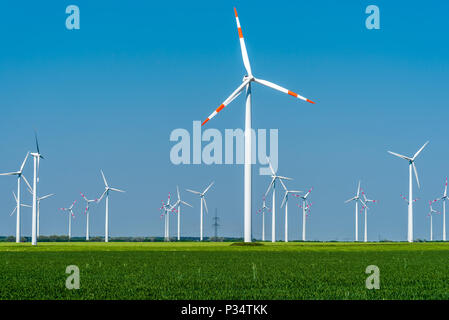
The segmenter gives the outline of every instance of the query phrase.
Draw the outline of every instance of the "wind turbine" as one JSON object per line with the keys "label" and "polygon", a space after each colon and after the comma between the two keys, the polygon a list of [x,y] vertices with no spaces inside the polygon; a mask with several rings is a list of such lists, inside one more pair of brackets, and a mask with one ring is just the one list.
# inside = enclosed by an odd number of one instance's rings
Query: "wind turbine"
{"label": "wind turbine", "polygon": [[428,140],[414,155],[413,157],[409,157],[396,153],[389,151],[387,152],[393,155],[408,161],[409,163],[409,190],[408,213],[408,233],[407,238],[408,242],[413,242],[413,196],[412,194],[413,192],[412,167],[415,174],[415,176],[417,183],[419,189],[420,187],[417,170],[415,165],[415,161],[417,157],[429,142]]}
{"label": "wind turbine", "polygon": [[289,194],[291,194],[295,195],[299,193],[302,193],[302,191],[290,190],[287,189],[284,183],[280,180],[285,192],[284,191],[284,196],[281,204],[281,208],[285,206],[285,221],[284,228],[285,226],[284,235],[284,241],[287,242],[288,242],[288,198]]}
{"label": "wind turbine", "polygon": [[[41,197],[37,197],[37,234],[37,238],[39,238],[40,234],[40,201],[44,199],[48,198],[56,194],[49,194]],[[28,191],[29,191],[31,195],[33,195],[33,191],[30,186],[29,188],[28,186]]]}
{"label": "wind turbine", "polygon": [[31,188],[30,184],[29,183],[23,174],[23,170],[29,155],[29,152],[28,152],[19,170],[15,172],[4,173],[0,173],[0,176],[17,176],[17,189],[16,206],[16,212],[17,210],[16,219],[16,243],[20,243],[20,214],[21,202],[20,204],[21,196],[21,178],[23,179],[29,188]]}
{"label": "wind turbine", "polygon": [[[14,208],[10,215],[11,217],[17,210],[17,206],[15,207]],[[24,204],[20,204],[20,206],[24,207],[28,207],[31,208],[32,206]],[[14,197],[17,203],[17,199],[18,199],[15,193],[13,192],[15,191],[12,192]]]}
{"label": "wind turbine", "polygon": [[39,181],[39,169],[40,159],[44,159],[44,158],[41,154],[39,148],[38,140],[36,130],[35,132],[35,136],[36,152],[32,153],[30,153],[33,157],[34,167],[33,186],[33,190],[32,213],[32,245],[37,245],[36,223],[37,221],[37,184]]}
{"label": "wind turbine", "polygon": [[60,210],[65,211],[69,213],[68,216],[68,223],[69,221],[68,228],[68,238],[70,241],[71,237],[71,220],[72,216],[74,218],[75,216],[73,210],[73,208],[76,202],[76,199],[69,208],[60,208]]}
{"label": "wind turbine", "polygon": [[437,213],[437,214],[441,213],[438,211],[433,209],[432,205],[432,201],[429,201],[430,210],[428,214],[428,215],[430,218],[430,241],[433,241],[433,222],[432,220],[433,214]]}
{"label": "wind turbine", "polygon": [[164,239],[165,241],[169,241],[170,240],[169,233],[169,213],[172,212],[173,212],[174,208],[175,207],[170,205],[171,198],[171,194],[169,192],[168,194],[168,199],[166,203],[165,204],[163,200],[162,203],[162,205],[160,209],[160,210],[164,210],[164,213],[162,214],[164,217]]}
{"label": "wind turbine", "polygon": [[108,223],[109,217],[109,209],[108,211],[109,205],[109,192],[112,191],[120,192],[124,193],[125,191],[115,188],[110,187],[108,184],[104,174],[102,170],[100,170],[105,186],[105,189],[103,193],[99,199],[98,202],[102,200],[102,199],[106,194],[105,217],[105,242],[109,241]]}
{"label": "wind turbine", "polygon": [[213,181],[203,192],[200,192],[189,189],[187,189],[185,190],[189,192],[200,196],[201,207],[200,205],[200,241],[204,240],[203,239],[203,204],[206,210],[206,213],[208,213],[207,204],[206,205],[205,195],[214,183]]}
{"label": "wind turbine", "polygon": [[179,242],[180,238],[180,222],[181,204],[182,204],[186,205],[192,208],[193,208],[193,206],[186,202],[182,200],[181,199],[179,189],[177,185],[177,198],[178,198],[176,202],[172,207],[177,209],[174,209],[177,214],[177,239]]}
{"label": "wind turbine", "polygon": [[440,198],[433,201],[440,201],[440,199],[443,203],[443,241],[446,241],[446,216],[445,218],[446,201],[448,200],[447,191],[448,182],[446,177],[445,185],[444,190],[443,196]]}
{"label": "wind turbine", "polygon": [[283,184],[282,180],[293,180],[290,178],[276,175],[276,174],[271,164],[271,161],[267,158],[270,169],[272,173],[271,177],[272,179],[265,194],[265,198],[269,192],[271,188],[273,189],[272,194],[272,242],[276,242],[276,228],[275,230],[276,224],[276,205],[275,207],[276,199],[276,194],[275,189],[277,180]]}
{"label": "wind turbine", "polygon": [[259,212],[262,216],[262,241],[265,241],[265,212],[268,212],[272,209],[269,209],[266,205],[266,199],[263,195],[262,208],[258,210],[258,214]]}
{"label": "wind turbine", "polygon": [[[311,211],[311,207],[313,204],[313,202],[306,202],[302,204],[297,204],[299,208],[303,209],[303,236],[302,238],[304,242],[306,238],[306,223],[307,219],[310,215]],[[305,213],[306,212],[308,213]]]}
{"label": "wind turbine", "polygon": [[[364,228],[364,242],[367,242],[367,210],[370,209],[366,206],[363,206],[362,209],[364,209],[364,221],[365,219]],[[374,204],[374,203],[378,202],[377,200],[369,199],[367,198],[366,194],[362,189],[362,195],[364,199],[365,204],[370,203],[370,202]]]}
{"label": "wind turbine", "polygon": [[90,203],[94,202],[98,202],[100,200],[98,199],[93,199],[91,200],[87,198],[84,194],[80,192],[81,196],[82,196],[86,203],[85,213],[86,217],[86,241],[89,241],[89,211]]}
{"label": "wind turbine", "polygon": [[256,78],[253,76],[239,19],[237,14],[237,10],[234,8],[236,20],[242,55],[243,63],[247,73],[243,78],[242,82],[232,94],[201,124],[204,125],[237,97],[246,88],[245,128],[245,149],[244,172],[244,242],[252,242],[252,228],[251,224],[252,202],[252,161],[251,156],[252,152],[251,121],[251,85],[253,81],[263,85],[300,99],[312,103],[312,101],[300,95],[271,82]]}
{"label": "wind turbine", "polygon": [[296,195],[296,197],[299,197],[302,201],[302,205],[299,205],[300,208],[302,208],[302,228],[303,226],[302,235],[302,241],[305,241],[306,239],[306,210],[309,209],[309,204],[307,199],[313,189],[313,187],[309,189],[309,191],[304,195]]}
{"label": "wind turbine", "polygon": [[356,195],[352,198],[345,201],[345,203],[348,203],[352,201],[355,201],[355,241],[358,241],[358,205],[359,201],[363,206],[367,207],[364,201],[360,198],[360,180],[358,183],[357,191]]}

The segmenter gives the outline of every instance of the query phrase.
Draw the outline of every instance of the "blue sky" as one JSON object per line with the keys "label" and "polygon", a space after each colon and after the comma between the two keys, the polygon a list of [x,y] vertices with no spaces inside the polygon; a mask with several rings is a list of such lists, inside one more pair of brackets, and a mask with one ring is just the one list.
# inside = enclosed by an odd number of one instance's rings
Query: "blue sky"
{"label": "blue sky", "polygon": [[[205,1],[164,3],[78,0],[40,3],[11,2],[0,5],[0,135],[1,171],[16,170],[28,150],[33,150],[33,127],[38,130],[42,152],[40,194],[57,193],[55,197],[41,203],[41,233],[46,234],[64,234],[67,228],[67,219],[58,209],[78,199],[73,235],[84,236],[85,222],[79,192],[95,197],[104,191],[99,170],[103,169],[111,185],[127,190],[127,194],[112,194],[110,200],[110,236],[163,235],[163,224],[158,209],[169,191],[175,192],[176,187],[199,189],[216,180],[207,198],[210,214],[205,219],[205,235],[212,235],[212,211],[217,208],[222,221],[221,235],[240,237],[243,233],[243,167],[236,165],[173,165],[170,161],[170,132],[178,127],[192,131],[192,120],[202,121],[239,85],[244,74],[233,10],[237,6],[254,74],[295,91],[317,102],[310,105],[258,85],[253,86],[253,124],[254,128],[279,129],[279,174],[293,177],[291,188],[303,190],[315,186],[311,197],[314,206],[308,228],[310,239],[353,240],[354,207],[342,202],[354,195],[358,178],[370,197],[381,200],[371,211],[369,219],[369,239],[405,240],[407,207],[399,195],[408,191],[408,170],[406,162],[387,154],[388,149],[405,154],[412,154],[427,140],[431,141],[416,163],[423,188],[414,193],[420,199],[415,206],[415,238],[428,237],[427,201],[442,194],[445,175],[449,175],[447,130],[449,90],[449,52],[447,16],[449,5],[440,1],[428,1],[425,6],[419,1],[337,1],[297,2]],[[11,192],[17,187],[14,177],[0,177],[0,235],[14,235],[15,218],[8,215],[15,205]],[[240,97],[207,124],[209,129],[242,128],[244,121],[244,98]],[[184,191],[183,198],[196,207],[183,209],[183,236],[198,236],[199,200]],[[65,7],[71,4],[79,5],[81,13],[81,30],[65,29]],[[380,7],[381,30],[367,30],[365,9],[370,3]],[[104,235],[104,205],[92,206],[92,234]],[[256,165],[253,180],[255,212],[270,178],[257,175]],[[290,207],[290,238],[299,239],[299,212],[292,201]],[[30,234],[31,212],[24,209],[22,226],[25,236]],[[261,237],[260,216],[253,214],[253,236]],[[277,236],[283,238],[283,210],[278,209]],[[441,220],[439,216],[434,220],[435,238],[441,238]],[[33,168],[29,161],[25,174],[31,181]]]}

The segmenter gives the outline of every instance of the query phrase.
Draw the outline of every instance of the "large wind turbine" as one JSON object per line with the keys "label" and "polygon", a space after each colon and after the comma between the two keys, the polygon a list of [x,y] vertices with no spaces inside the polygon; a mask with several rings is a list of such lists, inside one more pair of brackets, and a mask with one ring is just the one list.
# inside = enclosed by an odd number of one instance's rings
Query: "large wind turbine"
{"label": "large wind turbine", "polygon": [[40,159],[44,159],[44,158],[40,153],[37,135],[36,130],[35,132],[35,136],[36,152],[30,154],[33,156],[34,167],[33,186],[33,190],[32,213],[32,245],[37,245],[37,230],[36,226],[37,218],[37,184],[39,181],[39,169]]}
{"label": "large wind turbine", "polygon": [[440,212],[436,210],[433,209],[432,205],[432,201],[429,201],[429,205],[430,207],[428,215],[430,218],[430,241],[433,241],[433,219],[432,219],[434,214],[439,214]]}
{"label": "large wind turbine", "polygon": [[276,199],[276,191],[275,193],[276,181],[282,182],[281,183],[283,184],[282,180],[293,180],[290,178],[276,175],[276,174],[271,164],[271,161],[267,158],[269,166],[272,173],[271,177],[272,179],[265,194],[265,198],[269,192],[271,188],[273,189],[272,194],[272,232],[271,234],[272,238],[272,242],[276,242],[276,205],[275,207]]}
{"label": "large wind turbine", "polygon": [[60,208],[60,210],[68,212],[68,238],[70,241],[71,237],[71,220],[72,216],[74,218],[75,216],[73,210],[73,208],[76,202],[76,199],[69,208]]}
{"label": "large wind turbine", "polygon": [[413,191],[412,170],[413,169],[417,183],[419,189],[421,184],[419,182],[417,170],[415,165],[415,161],[417,157],[429,142],[428,140],[414,155],[413,157],[408,157],[394,152],[388,151],[388,153],[408,161],[409,163],[409,190],[408,213],[408,233],[407,238],[408,242],[413,242],[413,194],[412,196]]}
{"label": "large wind turbine", "polygon": [[284,191],[284,196],[281,204],[281,208],[285,206],[285,221],[284,228],[285,226],[284,235],[284,241],[287,242],[288,242],[288,198],[289,194],[297,195],[298,193],[302,193],[302,191],[296,190],[288,190],[282,180],[280,180],[285,192]]}
{"label": "large wind turbine", "polygon": [[[364,242],[367,242],[367,210],[370,209],[366,206],[363,206],[364,212],[364,221],[365,219],[364,228]],[[367,198],[366,194],[362,189],[362,195],[364,199],[365,204],[371,203],[375,203],[379,201]]]}
{"label": "large wind turbine", "polygon": [[265,196],[263,197],[262,208],[258,210],[258,214],[259,212],[262,216],[262,241],[265,241],[265,213],[270,211],[272,209],[269,209],[266,205],[266,200]]}
{"label": "large wind turbine", "polygon": [[21,188],[20,186],[21,182],[21,178],[23,179],[29,188],[31,188],[30,184],[29,183],[23,174],[23,170],[29,155],[29,152],[28,152],[19,170],[20,171],[5,173],[0,173],[0,176],[17,176],[17,187],[16,208],[16,243],[20,243],[20,216],[21,202],[20,204],[21,196]]}
{"label": "large wind turbine", "polygon": [[446,201],[448,200],[447,191],[448,182],[446,177],[445,185],[444,190],[443,196],[440,198],[433,201],[440,201],[440,199],[443,203],[443,241],[446,241],[446,220],[445,216],[446,208]]}
{"label": "large wind turbine", "polygon": [[84,194],[80,192],[81,196],[82,196],[86,203],[85,213],[86,217],[86,241],[89,241],[89,211],[90,203],[97,202],[100,200],[98,199],[88,199]]}
{"label": "large wind turbine", "polygon": [[300,99],[312,103],[312,101],[300,95],[271,82],[259,79],[253,76],[239,20],[236,9],[234,8],[237,26],[243,61],[247,74],[243,78],[242,83],[202,124],[203,125],[206,123],[230,103],[246,88],[245,128],[245,149],[244,172],[244,242],[252,242],[252,227],[251,223],[252,203],[252,162],[251,155],[252,151],[251,122],[251,85],[253,81],[263,85]]}
{"label": "large wind turbine", "polygon": [[213,181],[203,192],[200,192],[189,189],[187,189],[185,190],[189,192],[200,196],[201,207],[200,205],[200,241],[204,240],[203,239],[203,203],[206,210],[206,213],[208,213],[207,204],[206,205],[205,195],[214,183]]}
{"label": "large wind turbine", "polygon": [[304,195],[296,195],[296,197],[299,197],[302,201],[302,205],[300,205],[300,208],[302,208],[302,226],[303,230],[302,231],[302,241],[305,241],[306,239],[306,213],[307,209],[309,209],[309,204],[307,199],[313,189],[313,187],[309,189],[309,191]]}
{"label": "large wind turbine", "polygon": [[345,203],[352,202],[350,201],[355,201],[355,241],[358,241],[358,205],[359,201],[363,206],[367,207],[364,201],[360,198],[360,180],[358,183],[357,191],[356,195],[352,198],[345,201]]}
{"label": "large wind turbine", "polygon": [[105,186],[105,189],[103,193],[99,199],[98,202],[102,200],[102,199],[106,194],[105,215],[105,242],[108,242],[109,238],[108,226],[109,214],[109,209],[108,211],[109,205],[109,192],[112,191],[121,192],[125,192],[125,191],[115,188],[109,187],[108,183],[102,170],[100,170]]}
{"label": "large wind turbine", "polygon": [[182,200],[181,199],[179,189],[177,185],[177,198],[178,198],[176,202],[173,206],[173,208],[176,208],[175,211],[177,214],[177,239],[179,242],[180,238],[180,222],[181,204],[183,204],[193,208],[193,206],[186,202]]}

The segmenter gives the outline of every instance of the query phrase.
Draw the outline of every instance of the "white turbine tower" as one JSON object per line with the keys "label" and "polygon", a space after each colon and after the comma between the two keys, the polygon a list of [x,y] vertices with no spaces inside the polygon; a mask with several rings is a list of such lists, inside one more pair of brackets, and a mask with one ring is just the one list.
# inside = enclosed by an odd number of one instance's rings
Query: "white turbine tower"
{"label": "white turbine tower", "polygon": [[272,209],[269,209],[266,205],[266,200],[265,196],[261,199],[263,199],[262,204],[262,208],[258,210],[258,214],[259,212],[262,216],[262,241],[265,241],[265,213],[270,211]]}
{"label": "white turbine tower", "polygon": [[408,157],[394,152],[388,151],[388,153],[408,161],[409,163],[409,190],[408,213],[408,231],[407,238],[408,242],[413,242],[413,200],[412,202],[413,196],[413,190],[412,171],[412,167],[415,174],[415,176],[417,183],[419,189],[421,184],[419,182],[417,170],[415,165],[415,161],[417,157],[429,142],[428,140],[414,155],[413,157]]}
{"label": "white turbine tower", "polygon": [[69,208],[61,208],[59,209],[68,213],[68,238],[70,241],[71,237],[71,220],[72,216],[74,218],[75,216],[73,210],[73,208],[76,202],[76,199]]}
{"label": "white turbine tower", "polygon": [[313,187],[304,195],[296,195],[296,197],[298,197],[302,200],[302,204],[298,207],[302,208],[302,241],[305,241],[306,239],[306,211],[309,210],[310,212],[310,206],[307,199],[313,189]]}
{"label": "white turbine tower", "polygon": [[36,152],[32,153],[30,153],[33,157],[34,167],[33,186],[33,190],[32,213],[32,245],[37,245],[37,225],[36,227],[37,219],[37,184],[39,181],[39,171],[40,159],[44,159],[42,155],[40,153],[37,135],[36,131],[35,130],[35,136]]}
{"label": "white turbine tower", "polygon": [[272,242],[276,242],[276,205],[275,207],[276,199],[276,181],[278,181],[282,183],[283,184],[282,180],[293,180],[290,178],[276,175],[276,174],[271,164],[271,162],[268,158],[268,163],[271,171],[272,173],[271,177],[272,179],[265,194],[265,198],[269,192],[271,188],[273,189],[272,194],[272,232],[271,234],[272,238]]}
{"label": "white turbine tower", "polygon": [[21,178],[23,179],[29,188],[31,188],[30,184],[29,183],[23,174],[23,170],[29,155],[29,152],[28,152],[19,170],[20,171],[5,173],[0,173],[0,176],[17,176],[17,187],[16,208],[17,213],[16,216],[16,243],[19,243],[21,238],[20,231],[20,222],[21,194]]}
{"label": "white turbine tower", "polygon": [[48,198],[54,195],[55,194],[49,194],[41,197],[37,197],[37,237],[41,236],[40,235],[40,201]]}
{"label": "white turbine tower", "polygon": [[443,196],[440,198],[433,201],[440,201],[440,199],[443,203],[443,241],[446,241],[446,214],[445,216],[446,208],[446,201],[448,200],[447,191],[448,182],[446,177],[445,185],[444,190]]}
{"label": "white turbine tower", "polygon": [[177,214],[177,239],[179,242],[180,238],[180,222],[181,204],[182,204],[186,205],[192,208],[193,208],[193,206],[186,202],[182,200],[181,199],[179,189],[177,185],[177,198],[178,198],[176,202],[172,207],[177,209],[174,209]]}
{"label": "white turbine tower", "polygon": [[[364,242],[367,242],[367,210],[370,209],[366,206],[361,207],[364,211],[364,221],[365,219],[364,226]],[[362,194],[365,204],[372,203],[374,203],[373,204],[378,202],[378,200],[375,200],[367,198],[366,194],[362,189]]]}
{"label": "white turbine tower", "polygon": [[110,187],[108,184],[104,174],[102,170],[100,170],[105,186],[105,189],[103,193],[99,199],[98,202],[102,200],[102,199],[106,194],[105,215],[105,242],[109,242],[109,192],[112,191],[120,192],[124,193],[125,191],[115,188]]}
{"label": "white turbine tower", "polygon": [[285,226],[284,235],[284,241],[287,242],[288,242],[288,198],[289,194],[298,195],[296,194],[302,193],[302,191],[296,190],[288,190],[282,180],[280,180],[285,192],[284,191],[284,196],[281,204],[281,208],[285,206],[285,221],[284,228]]}
{"label": "white turbine tower", "polygon": [[358,183],[357,191],[356,195],[352,198],[345,201],[345,203],[348,203],[352,201],[355,201],[355,241],[358,241],[358,204],[359,202],[364,206],[366,207],[366,205],[362,199],[360,197],[360,180]]}
{"label": "white turbine tower", "polygon": [[98,199],[88,199],[84,194],[80,192],[81,196],[82,196],[86,203],[85,213],[86,217],[86,241],[89,241],[89,215],[90,203],[97,202],[100,200]]}
{"label": "white turbine tower", "polygon": [[174,206],[171,206],[170,202],[171,200],[171,195],[169,192],[168,196],[168,199],[166,203],[165,204],[163,200],[162,203],[162,205],[160,209],[160,210],[164,210],[162,216],[164,216],[164,241],[168,241],[170,240],[169,231],[169,213],[174,211]]}
{"label": "white turbine tower", "polygon": [[252,203],[252,161],[251,157],[252,151],[252,145],[251,128],[252,124],[251,113],[251,85],[253,81],[263,85],[300,99],[312,103],[312,101],[300,95],[271,82],[264,80],[258,79],[253,76],[240,24],[236,9],[234,8],[237,26],[243,61],[247,74],[243,78],[242,83],[206,120],[201,124],[203,125],[206,123],[230,103],[246,88],[245,128],[245,144],[244,173],[244,242],[252,242],[252,227],[251,223]]}
{"label": "white turbine tower", "polygon": [[200,192],[189,189],[187,189],[185,190],[189,192],[200,196],[201,207],[200,205],[200,241],[204,240],[203,239],[203,204],[206,211],[206,213],[208,213],[207,204],[206,205],[205,195],[214,183],[213,181],[203,192]]}
{"label": "white turbine tower", "polygon": [[430,208],[429,212],[427,216],[430,217],[430,241],[433,241],[433,219],[432,219],[434,214],[439,214],[440,212],[436,210],[433,209],[432,205],[432,201],[429,201],[429,204]]}

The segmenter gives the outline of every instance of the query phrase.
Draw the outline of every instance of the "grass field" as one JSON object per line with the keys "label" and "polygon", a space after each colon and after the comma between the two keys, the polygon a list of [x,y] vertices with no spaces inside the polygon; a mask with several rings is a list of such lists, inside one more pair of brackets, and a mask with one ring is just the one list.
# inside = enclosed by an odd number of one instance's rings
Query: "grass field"
{"label": "grass field", "polygon": [[[0,299],[449,299],[449,243],[374,243],[370,244],[338,243],[265,243],[261,246],[233,246],[229,243],[182,243],[40,243],[35,249],[28,244],[0,243]],[[80,270],[80,290],[69,290],[64,287],[67,276],[65,272],[67,265],[77,265]],[[367,290],[365,286],[367,265],[377,265],[380,270],[380,290]]]}

